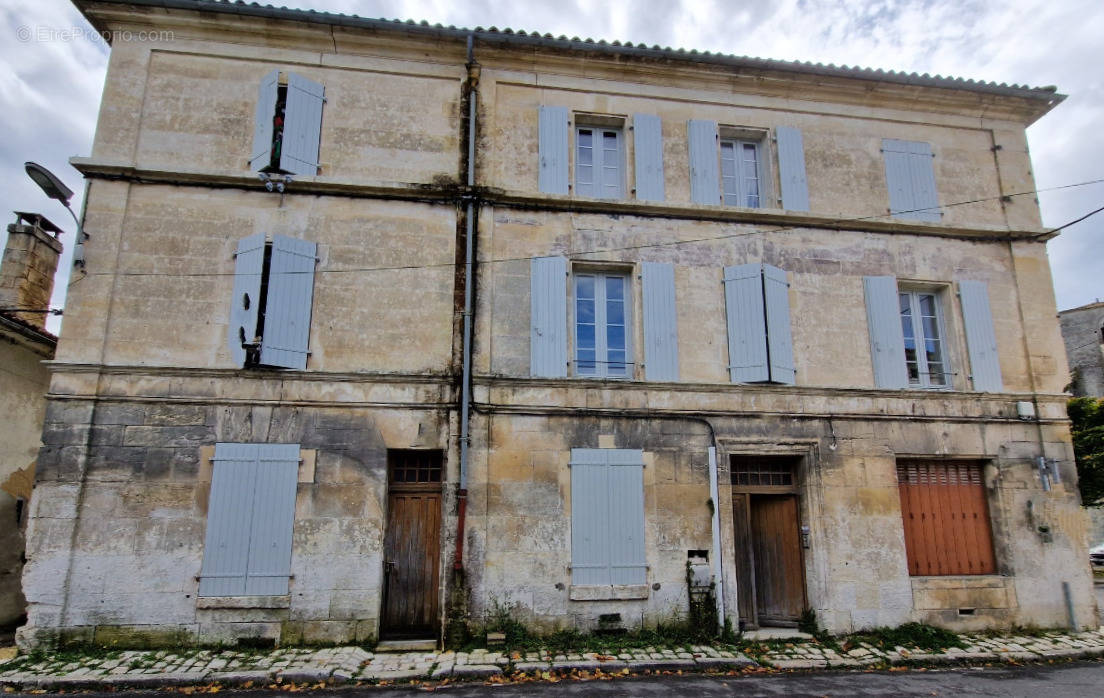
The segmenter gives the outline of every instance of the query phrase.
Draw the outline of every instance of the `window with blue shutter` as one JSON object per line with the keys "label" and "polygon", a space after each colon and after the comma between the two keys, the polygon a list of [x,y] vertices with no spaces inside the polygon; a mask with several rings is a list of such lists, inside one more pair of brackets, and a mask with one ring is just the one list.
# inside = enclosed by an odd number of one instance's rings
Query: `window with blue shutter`
{"label": "window with blue shutter", "polygon": [[622,144],[623,138],[621,129],[609,127],[577,126],[576,131],[575,190],[576,195],[607,199],[623,199],[624,184],[624,161]]}
{"label": "window with blue shutter", "polygon": [[665,200],[665,189],[663,159],[663,147],[661,121],[659,117],[651,114],[638,113],[633,115],[633,140],[636,187],[636,199],[661,202]]}
{"label": "window with blue shutter", "polygon": [[937,197],[932,149],[929,143],[889,139],[883,139],[883,152],[891,215],[897,218],[930,222],[939,222],[941,218]]}
{"label": "window with blue shutter", "polygon": [[650,381],[679,381],[677,311],[675,300],[675,286],[674,265],[665,263],[643,262],[641,269],[645,363],[645,378]]}
{"label": "window with blue shutter", "polygon": [[693,119],[688,122],[688,138],[690,170],[691,198],[694,203],[715,205],[720,203],[718,149],[718,132],[716,122]]}
{"label": "window with blue shutter", "polygon": [[796,128],[788,126],[780,126],[776,129],[782,204],[784,209],[796,211],[810,211],[802,131]]}
{"label": "window with blue shutter", "polygon": [[323,85],[294,73],[288,73],[286,82],[281,82],[279,71],[273,71],[263,78],[260,85],[254,117],[254,135],[250,166],[253,170],[284,174],[317,175],[323,105],[325,101]]}
{"label": "window with blue shutter", "polygon": [[907,388],[909,384],[905,358],[901,314],[896,278],[892,276],[868,276],[863,279],[875,383],[877,387],[894,389]]}
{"label": "window with blue shutter", "polygon": [[630,314],[630,287],[628,274],[584,271],[574,273],[574,319],[575,375],[580,376],[612,378],[631,378],[633,367],[629,318]]}
{"label": "window with blue shutter", "polygon": [[572,584],[584,586],[613,585],[642,585],[647,583],[647,568],[644,535],[643,451],[629,449],[571,449],[571,520]]}
{"label": "window with blue shutter", "polygon": [[880,388],[897,389],[910,388],[951,389],[954,373],[950,364],[943,313],[943,293],[924,286],[916,290],[898,287],[897,279],[892,276],[870,276],[863,279],[875,385]]}
{"label": "window with blue shutter", "polygon": [[317,247],[315,243],[274,234],[272,242],[266,242],[266,234],[260,233],[248,237],[239,242],[235,260],[235,273],[228,330],[228,346],[237,367],[258,366],[305,369],[307,360]]}
{"label": "window with blue shutter", "polygon": [[724,284],[728,333],[730,378],[733,382],[748,383],[754,382],[795,383],[795,373],[790,322],[789,286],[786,274],[782,269],[765,264],[756,263],[724,267]]}
{"label": "window with blue shutter", "polygon": [[204,552],[199,591],[199,596],[266,596],[287,594],[290,574],[291,550],[300,449],[299,444],[254,444],[218,443],[214,453]]}

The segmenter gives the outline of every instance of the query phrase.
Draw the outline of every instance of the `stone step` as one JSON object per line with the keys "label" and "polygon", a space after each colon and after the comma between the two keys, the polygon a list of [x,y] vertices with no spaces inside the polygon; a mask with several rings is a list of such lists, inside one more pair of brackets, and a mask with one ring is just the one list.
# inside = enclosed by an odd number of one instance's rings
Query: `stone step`
{"label": "stone step", "polygon": [[795,628],[781,627],[764,627],[757,630],[743,632],[742,639],[750,641],[789,640],[808,640],[813,639],[812,635],[799,631]]}
{"label": "stone step", "polygon": [[435,639],[413,639],[411,640],[392,640],[380,641],[376,647],[375,652],[379,653],[396,652],[407,652],[424,651],[431,652],[437,650],[437,643]]}

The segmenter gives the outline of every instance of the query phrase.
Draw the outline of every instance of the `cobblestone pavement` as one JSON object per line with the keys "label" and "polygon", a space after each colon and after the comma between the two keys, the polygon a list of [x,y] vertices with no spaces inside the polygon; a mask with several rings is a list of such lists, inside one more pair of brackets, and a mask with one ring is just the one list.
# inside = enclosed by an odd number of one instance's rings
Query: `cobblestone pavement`
{"label": "cobblestone pavement", "polygon": [[[85,655],[66,653],[49,656],[20,656],[0,660],[0,686],[25,689],[101,688],[111,686],[123,689],[215,683],[259,687],[274,683],[344,684],[357,682],[386,683],[414,680],[470,680],[524,674],[578,673],[631,674],[667,672],[733,671],[756,666],[744,653],[718,647],[698,645],[676,648],[631,649],[615,654],[582,653],[556,654],[541,651],[505,653],[482,649],[465,652],[429,652],[373,653],[357,646],[316,649],[292,648],[263,651],[216,649],[100,652]],[[966,662],[1027,661],[1104,656],[1104,628],[1079,634],[1049,633],[1030,636],[961,636],[965,646],[935,653],[900,647],[887,651],[865,643],[838,650],[816,642],[776,642],[746,646],[761,665],[783,670],[806,670],[849,667]]]}

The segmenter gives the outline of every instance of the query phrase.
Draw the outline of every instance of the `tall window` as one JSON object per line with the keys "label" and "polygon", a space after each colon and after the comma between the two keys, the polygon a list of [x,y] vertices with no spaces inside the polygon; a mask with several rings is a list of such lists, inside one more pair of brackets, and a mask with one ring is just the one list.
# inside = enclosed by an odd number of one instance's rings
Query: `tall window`
{"label": "tall window", "polygon": [[761,179],[760,146],[757,142],[740,140],[721,140],[721,175],[723,191],[723,201],[725,205],[757,208],[761,207]]}
{"label": "tall window", "polygon": [[622,134],[620,129],[583,126],[576,128],[576,194],[597,198],[616,199],[623,198],[623,178]]}
{"label": "tall window", "polygon": [[910,385],[921,387],[945,387],[948,383],[946,365],[942,316],[937,296],[933,293],[901,292],[899,296],[900,312],[904,342],[906,366]]}
{"label": "tall window", "polygon": [[627,316],[628,276],[620,273],[586,272],[575,274],[575,363],[577,375],[603,377],[630,377],[630,369]]}

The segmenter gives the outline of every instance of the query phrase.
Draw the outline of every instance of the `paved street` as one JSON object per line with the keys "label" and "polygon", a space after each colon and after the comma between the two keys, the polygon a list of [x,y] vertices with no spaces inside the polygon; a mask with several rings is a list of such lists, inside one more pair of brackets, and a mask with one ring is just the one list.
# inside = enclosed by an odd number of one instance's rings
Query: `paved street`
{"label": "paved street", "polygon": [[[491,695],[501,698],[540,696],[779,696],[811,697],[832,696],[997,696],[1033,698],[1069,697],[1084,698],[1100,694],[1104,685],[1104,661],[1082,661],[1067,664],[985,668],[961,668],[924,671],[797,673],[742,677],[716,677],[699,675],[627,678],[609,681],[562,681],[558,683],[530,683],[507,685],[461,684],[435,688],[433,692],[452,698]],[[359,696],[384,696],[396,698],[425,695],[428,691],[422,688],[350,688],[311,691],[312,698],[355,698]],[[150,692],[82,693],[89,698],[149,698]],[[236,698],[257,698],[286,695],[281,691],[242,691],[226,691]]]}

